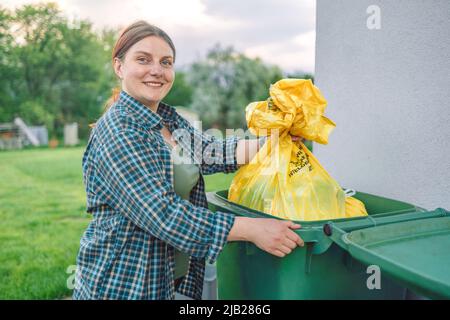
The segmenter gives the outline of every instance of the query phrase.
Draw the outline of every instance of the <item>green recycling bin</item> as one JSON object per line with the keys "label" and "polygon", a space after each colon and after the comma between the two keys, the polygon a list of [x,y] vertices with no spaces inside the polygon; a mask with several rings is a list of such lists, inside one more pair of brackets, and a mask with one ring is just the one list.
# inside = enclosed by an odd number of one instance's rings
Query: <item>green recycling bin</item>
{"label": "green recycling bin", "polygon": [[[427,211],[411,204],[365,193],[357,192],[354,197],[364,202],[369,215],[365,217],[324,221],[296,221],[303,226],[297,232],[305,240],[305,246],[296,248],[292,253],[282,258],[268,254],[249,242],[230,242],[224,248],[217,261],[217,282],[219,299],[271,299],[275,300],[294,299],[404,299],[408,288],[417,294],[430,298],[450,298],[450,212],[440,208],[433,211]],[[228,190],[223,191],[207,193],[209,208],[213,211],[229,212],[238,216],[276,218],[270,215],[227,201]]]}

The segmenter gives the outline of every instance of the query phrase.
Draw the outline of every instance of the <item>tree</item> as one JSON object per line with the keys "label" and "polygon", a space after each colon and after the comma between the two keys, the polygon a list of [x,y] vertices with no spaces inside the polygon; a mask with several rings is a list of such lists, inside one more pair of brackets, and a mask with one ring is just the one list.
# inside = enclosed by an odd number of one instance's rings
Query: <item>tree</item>
{"label": "tree", "polygon": [[193,96],[193,101],[190,107],[201,115],[204,128],[215,127],[220,129],[245,127],[245,108],[249,102],[267,99],[270,84],[282,78],[282,72],[278,67],[266,65],[258,58],[252,59],[236,51],[231,47],[223,48],[217,44],[213,49],[209,51],[205,59],[193,64],[188,75],[188,81],[194,89]]}
{"label": "tree", "polygon": [[62,135],[62,128],[65,123],[75,121],[80,123],[80,135],[84,138],[87,134],[87,126],[101,111],[101,107],[115,82],[111,68],[109,55],[111,51],[112,31],[105,31],[101,34],[94,33],[90,22],[83,20],[68,21],[62,14],[55,3],[28,5],[19,8],[13,13],[4,9],[0,11],[0,27],[2,31],[0,39],[0,48],[3,52],[0,66],[2,73],[0,97],[0,107],[2,111],[2,121],[11,121],[13,116],[20,116],[30,123],[46,125],[52,134]]}
{"label": "tree", "polygon": [[14,90],[13,92],[9,79],[13,79],[17,77],[17,71],[15,67],[16,61],[12,57],[12,50],[13,36],[9,31],[13,20],[12,13],[8,10],[0,6],[0,75],[1,73],[0,82],[0,122],[10,121],[14,115],[14,110],[10,107],[12,104]]}

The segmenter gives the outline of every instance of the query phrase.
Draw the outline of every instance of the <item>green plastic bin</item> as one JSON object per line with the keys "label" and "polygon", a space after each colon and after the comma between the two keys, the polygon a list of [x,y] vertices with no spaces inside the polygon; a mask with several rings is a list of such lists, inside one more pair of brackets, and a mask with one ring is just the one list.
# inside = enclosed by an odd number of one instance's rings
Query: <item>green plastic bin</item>
{"label": "green plastic bin", "polygon": [[[408,203],[360,192],[353,196],[364,202],[370,216],[358,218],[308,222],[298,221],[303,227],[296,231],[305,241],[306,246],[296,248],[292,253],[283,258],[279,258],[262,251],[250,242],[230,242],[224,248],[217,261],[218,299],[271,299],[275,300],[294,299],[404,299],[408,288],[417,294],[432,298],[450,298],[450,212],[440,208],[433,211],[427,211]],[[255,217],[275,217],[231,202],[227,200],[228,190],[207,193],[209,208],[213,211],[229,212],[238,216]],[[368,266],[378,266],[380,283],[374,280],[377,271]]]}

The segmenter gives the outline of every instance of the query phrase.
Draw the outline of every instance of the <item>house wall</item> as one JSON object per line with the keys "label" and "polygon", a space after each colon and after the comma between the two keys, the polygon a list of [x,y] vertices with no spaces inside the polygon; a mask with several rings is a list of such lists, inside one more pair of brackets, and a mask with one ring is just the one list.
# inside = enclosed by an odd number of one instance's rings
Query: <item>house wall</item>
{"label": "house wall", "polygon": [[[398,0],[394,1],[338,0],[317,0],[315,83],[328,101],[326,115],[338,124],[325,147],[314,143],[314,151],[321,163],[340,184],[345,187],[406,201],[430,209],[441,207],[450,209],[450,0]],[[369,29],[367,23],[369,18],[369,27],[377,27],[374,11],[366,11],[371,4],[379,7],[380,29]]]}

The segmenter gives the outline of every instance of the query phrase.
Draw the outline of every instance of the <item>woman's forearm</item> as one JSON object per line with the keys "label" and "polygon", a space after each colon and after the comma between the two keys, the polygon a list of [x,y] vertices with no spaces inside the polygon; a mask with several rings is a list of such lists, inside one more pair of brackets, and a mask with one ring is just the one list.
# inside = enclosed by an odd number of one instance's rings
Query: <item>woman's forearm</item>
{"label": "woman's forearm", "polygon": [[227,241],[251,241],[251,237],[249,235],[250,231],[252,227],[252,219],[247,217],[236,217],[233,226],[230,231],[228,235]]}

